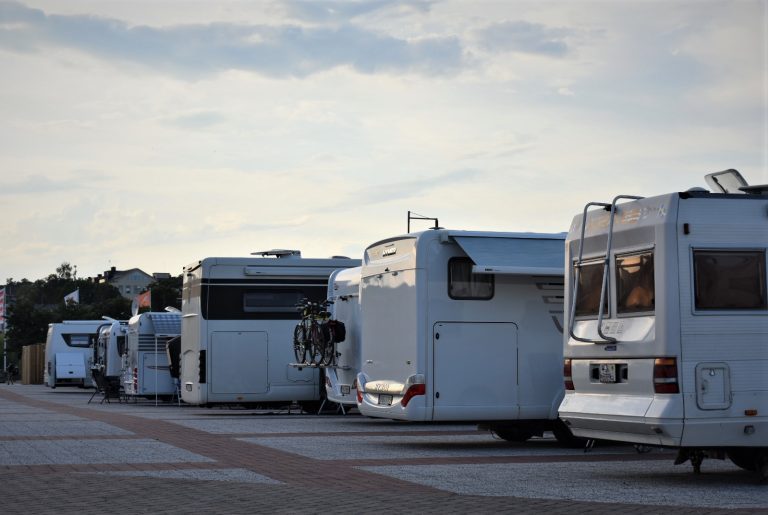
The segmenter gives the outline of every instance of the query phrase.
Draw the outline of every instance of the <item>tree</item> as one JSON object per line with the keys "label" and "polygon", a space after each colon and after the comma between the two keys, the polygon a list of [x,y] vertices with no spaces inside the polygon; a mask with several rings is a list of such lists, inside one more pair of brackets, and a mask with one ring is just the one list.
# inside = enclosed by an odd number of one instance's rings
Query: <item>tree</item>
{"label": "tree", "polygon": [[151,292],[151,311],[162,311],[167,307],[173,307],[177,309],[181,309],[182,274],[165,279],[157,279],[147,287]]}

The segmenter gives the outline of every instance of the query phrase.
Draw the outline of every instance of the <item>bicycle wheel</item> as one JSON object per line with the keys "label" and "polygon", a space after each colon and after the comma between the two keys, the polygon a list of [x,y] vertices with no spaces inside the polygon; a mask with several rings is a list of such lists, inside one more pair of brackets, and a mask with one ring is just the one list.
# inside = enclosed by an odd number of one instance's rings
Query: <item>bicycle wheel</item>
{"label": "bicycle wheel", "polygon": [[333,337],[333,333],[327,325],[328,324],[324,324],[325,329],[322,333],[324,337],[325,341],[324,350],[324,354],[322,358],[322,365],[327,366],[332,365],[335,361],[335,342]]}
{"label": "bicycle wheel", "polygon": [[303,324],[297,324],[294,330],[293,343],[294,351],[297,363],[301,364],[306,362],[306,342],[305,329]]}
{"label": "bicycle wheel", "polygon": [[310,346],[310,360],[312,364],[320,364],[324,358],[325,350],[325,342],[322,333],[318,324],[314,323],[310,328],[309,334]]}

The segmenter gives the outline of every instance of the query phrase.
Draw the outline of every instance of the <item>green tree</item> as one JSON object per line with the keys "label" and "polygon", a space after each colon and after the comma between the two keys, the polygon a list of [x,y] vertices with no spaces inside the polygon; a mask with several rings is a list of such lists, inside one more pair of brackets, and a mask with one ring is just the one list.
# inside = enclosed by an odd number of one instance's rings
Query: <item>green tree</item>
{"label": "green tree", "polygon": [[147,289],[151,291],[151,311],[162,311],[167,307],[173,307],[177,309],[181,309],[182,274],[165,279],[159,279],[150,284]]}

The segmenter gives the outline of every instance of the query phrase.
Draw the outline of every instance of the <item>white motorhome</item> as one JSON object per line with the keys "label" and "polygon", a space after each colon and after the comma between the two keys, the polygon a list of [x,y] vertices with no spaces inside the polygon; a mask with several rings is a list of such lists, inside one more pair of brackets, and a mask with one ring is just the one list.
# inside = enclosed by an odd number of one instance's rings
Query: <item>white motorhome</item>
{"label": "white motorhome", "polygon": [[134,397],[159,398],[167,399],[177,395],[177,384],[171,375],[166,346],[168,341],[179,336],[181,332],[181,313],[177,312],[147,312],[135,315],[129,320],[126,341],[126,348],[122,360],[122,384],[125,395]]}
{"label": "white motorhome", "polygon": [[123,365],[122,356],[125,352],[126,346],[127,322],[111,319],[107,319],[98,327],[93,367],[97,369],[104,377],[109,379],[113,378],[120,379]]}
{"label": "white motorhome", "polygon": [[647,198],[619,195],[611,203],[591,203],[574,219],[566,242],[566,333],[564,344],[566,394],[560,408],[560,416],[577,436],[679,448],[678,463],[690,459],[697,473],[704,457],[729,457],[738,466],[768,475],[768,310],[766,276],[768,248],[768,187],[748,187],[735,170],[708,175],[713,192],[697,189]]}
{"label": "white motorhome", "polygon": [[374,243],[365,250],[360,291],[362,311],[361,370],[357,377],[359,411],[368,416],[416,421],[472,421],[482,423],[507,440],[523,441],[548,429],[557,430],[560,439],[570,439],[570,433],[557,420],[557,409],[563,394],[561,371],[562,348],[563,264],[564,234],[474,232],[437,229],[399,236]]}
{"label": "white motorhome", "polygon": [[44,382],[48,387],[55,388],[59,386],[72,385],[84,387],[93,386],[90,368],[93,361],[95,343],[97,338],[97,330],[104,320],[78,320],[49,324],[45,348],[45,357]]}
{"label": "white motorhome", "polygon": [[255,405],[298,401],[308,407],[319,405],[320,395],[319,372],[318,368],[290,366],[294,358],[292,335],[300,316],[296,306],[304,297],[317,302],[325,299],[329,275],[336,269],[359,266],[361,261],[344,258],[314,259],[301,258],[300,252],[291,250],[274,250],[257,253],[262,257],[209,257],[187,266],[184,271],[182,306],[181,372],[182,400],[194,405],[227,404]]}
{"label": "white motorhome", "polygon": [[360,345],[361,321],[360,285],[361,267],[336,270],[331,275],[328,282],[328,298],[332,303],[329,308],[332,319],[342,322],[347,330],[344,341],[336,343],[336,356],[335,363],[324,368],[325,380],[326,399],[340,405],[344,410],[346,406],[356,407],[357,390],[356,385],[356,377],[360,369]]}

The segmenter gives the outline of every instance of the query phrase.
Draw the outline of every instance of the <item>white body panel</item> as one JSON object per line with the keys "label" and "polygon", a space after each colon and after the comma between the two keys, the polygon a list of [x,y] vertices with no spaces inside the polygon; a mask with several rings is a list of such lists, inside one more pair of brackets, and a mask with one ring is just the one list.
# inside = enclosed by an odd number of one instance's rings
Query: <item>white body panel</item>
{"label": "white body panel", "polygon": [[156,312],[146,312],[132,317],[128,323],[126,343],[126,351],[123,356],[122,385],[125,395],[148,397],[170,397],[176,393],[176,384],[171,375],[166,350],[166,342],[180,334],[180,313]]}
{"label": "white body panel", "polygon": [[115,320],[102,323],[99,330],[95,350],[94,365],[100,369],[105,377],[110,378],[118,378],[122,375],[123,363],[122,357],[120,352],[121,348],[125,350],[126,345],[127,323]]}
{"label": "white body panel", "polygon": [[[694,251],[756,251],[764,257],[768,243],[767,198],[742,195],[711,195],[704,193],[676,193],[618,204],[609,269],[608,312],[604,320],[604,333],[619,340],[612,344],[580,342],[566,335],[564,355],[572,360],[572,376],[575,389],[567,391],[559,413],[576,435],[645,444],[696,448],[768,446],[768,312],[764,309],[712,309],[696,308]],[[645,314],[617,315],[615,257],[641,250],[652,250],[654,262],[655,310]],[[584,243],[584,257],[605,258],[609,212],[590,212]],[[673,358],[676,364],[680,393],[654,393],[654,359]],[[566,245],[566,264],[577,259],[582,216],[575,217]],[[574,335],[598,340],[596,316],[575,318]],[[596,369],[602,364],[614,364],[626,373],[616,382],[600,382]],[[568,264],[566,279],[566,318],[570,316],[572,269]],[[719,279],[702,275],[698,281]],[[765,296],[765,275],[761,287]]]}
{"label": "white body panel", "polygon": [[329,276],[335,269],[360,265],[359,261],[342,258],[323,259],[283,258],[223,258],[213,257],[204,259],[186,268],[182,304],[181,376],[182,399],[187,403],[199,405],[220,404],[259,404],[292,401],[314,401],[320,398],[319,371],[315,368],[296,368],[290,364],[295,361],[292,336],[300,315],[294,305],[309,293],[318,301],[325,298]]}
{"label": "white body panel", "polygon": [[326,380],[325,386],[327,399],[338,404],[349,405],[356,405],[357,392],[355,379],[361,367],[360,358],[361,315],[360,294],[360,287],[361,267],[336,270],[330,277],[328,285],[328,299],[333,301],[330,310],[332,318],[345,324],[346,332],[345,340],[336,344],[337,359],[335,367],[325,368]]}
{"label": "white body panel", "polygon": [[103,321],[67,321],[49,324],[45,348],[45,354],[44,385],[54,388],[63,385],[94,386],[89,369],[93,362],[95,341],[97,337],[96,331]]}
{"label": "white body panel", "polygon": [[[417,421],[551,421],[557,418],[557,407],[562,397],[561,358],[562,276],[524,274],[526,267],[507,256],[493,256],[493,248],[502,249],[531,241],[546,245],[562,258],[563,235],[549,235],[433,230],[394,238],[371,245],[367,250],[361,281],[362,330],[361,347],[361,370],[357,384],[365,390],[357,406],[364,415]],[[473,274],[487,273],[493,278],[493,295],[488,300],[468,299],[449,294],[449,263],[456,259],[466,260],[470,253]],[[403,394],[413,383],[424,383],[424,394],[414,395],[403,407]],[[552,273],[553,267],[535,267],[536,273]],[[485,257],[476,253],[477,248],[485,248]]]}

